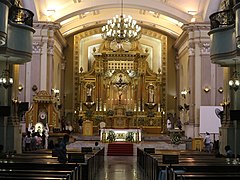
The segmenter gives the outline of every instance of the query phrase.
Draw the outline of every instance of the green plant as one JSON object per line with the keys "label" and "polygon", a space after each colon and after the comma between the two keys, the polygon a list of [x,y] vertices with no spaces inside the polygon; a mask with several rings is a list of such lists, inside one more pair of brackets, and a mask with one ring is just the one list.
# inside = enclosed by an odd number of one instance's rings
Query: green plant
{"label": "green plant", "polygon": [[110,110],[107,111],[107,116],[113,116],[114,115],[114,111],[110,109]]}
{"label": "green plant", "polygon": [[133,116],[133,111],[132,110],[128,110],[127,112],[126,110],[126,116]]}
{"label": "green plant", "polygon": [[93,113],[91,110],[87,110],[85,115],[86,115],[87,118],[91,118],[93,114]]}
{"label": "green plant", "polygon": [[131,142],[135,141],[134,140],[134,133],[132,132],[128,132],[126,135],[126,141]]}
{"label": "green plant", "polygon": [[107,140],[110,142],[114,142],[116,138],[116,136],[114,132],[113,131],[109,131],[108,134]]}
{"label": "green plant", "polygon": [[182,138],[182,137],[180,133],[172,133],[170,136],[171,142],[172,144],[176,144],[177,145],[181,144]]}

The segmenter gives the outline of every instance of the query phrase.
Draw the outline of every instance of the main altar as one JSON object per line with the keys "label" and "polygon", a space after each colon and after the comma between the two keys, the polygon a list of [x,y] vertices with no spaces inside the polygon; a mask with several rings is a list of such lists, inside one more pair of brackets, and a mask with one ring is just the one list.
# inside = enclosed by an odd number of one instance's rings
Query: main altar
{"label": "main altar", "polygon": [[[79,67],[79,82],[76,107],[76,117],[85,121],[91,121],[93,125],[93,133],[98,134],[99,136],[101,130],[100,123],[105,123],[104,132],[108,132],[108,129],[117,129],[127,131],[132,128],[136,130],[141,129],[141,132],[148,133],[161,133],[165,132],[165,112],[166,102],[165,81],[162,76],[163,70],[159,67],[158,72],[154,72],[149,66],[147,58],[149,54],[147,48],[143,49],[138,41],[131,42],[131,45],[127,44],[114,44],[108,41],[104,41],[100,46],[99,49],[94,48],[92,53],[94,58],[89,64],[89,71],[84,71],[82,67]],[[114,47],[118,45],[118,49]],[[138,135],[138,141],[140,139]]]}

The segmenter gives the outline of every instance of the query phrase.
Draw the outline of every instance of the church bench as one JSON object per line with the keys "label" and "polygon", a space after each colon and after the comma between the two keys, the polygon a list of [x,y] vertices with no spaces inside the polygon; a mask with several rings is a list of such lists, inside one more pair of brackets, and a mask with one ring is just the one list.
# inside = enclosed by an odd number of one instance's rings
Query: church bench
{"label": "church bench", "polygon": [[240,172],[231,172],[226,174],[226,172],[175,172],[174,175],[175,179],[179,180],[188,179],[188,180],[193,179],[224,179],[239,179],[240,177]]}
{"label": "church bench", "polygon": [[[182,155],[182,154],[179,155],[178,164],[172,164],[171,166],[174,170],[174,172],[202,172],[202,173],[211,171],[212,172],[226,172],[230,173],[232,172],[234,173],[240,171],[240,167],[233,165],[228,165],[225,158],[217,158],[212,155],[213,154],[209,155],[203,154],[202,158],[198,155],[194,153],[190,153],[190,157],[189,158],[187,154]],[[163,164],[163,158],[162,154],[149,154],[140,149],[137,150],[137,155],[138,163],[142,169],[144,174],[146,178],[152,180],[159,179],[164,179],[167,169],[170,164]]]}
{"label": "church bench", "polygon": [[6,172],[0,171],[0,177],[31,177],[36,178],[34,177],[40,178],[38,177],[45,178],[57,178],[67,180],[71,180],[71,178],[69,174],[65,173],[66,174],[58,173],[57,171],[50,173],[45,174],[39,173],[34,172],[36,173],[29,172],[27,169],[25,172],[16,172],[13,170],[14,171],[10,171]]}
{"label": "church bench", "polygon": [[[187,179],[194,175],[195,179],[201,178],[206,179],[211,179],[215,176],[216,178],[220,177],[219,174],[228,175],[240,176],[240,166],[224,164],[219,164],[221,165],[208,163],[202,164],[197,163],[193,164],[185,163],[187,164],[177,164],[170,166],[172,167],[164,166],[160,167],[158,180],[165,179],[167,175],[168,179],[178,179],[183,178],[183,175]],[[210,175],[209,176],[209,177],[206,176]]]}
{"label": "church bench", "polygon": [[29,180],[27,179],[36,180],[66,180],[64,178],[50,177],[30,177],[32,176],[28,177],[24,177],[12,176],[0,176],[0,179],[14,179],[19,180],[17,179]]}
{"label": "church bench", "polygon": [[[100,168],[104,161],[104,148],[94,153],[84,155],[85,157],[85,162],[77,162],[71,163],[61,164],[56,161],[56,158],[52,158],[51,156],[45,154],[41,154],[33,155],[31,153],[22,155],[17,155],[14,157],[8,158],[3,161],[1,161],[0,168],[15,170],[24,170],[29,171],[29,173],[33,170],[50,170],[54,171],[65,170],[74,170],[73,176],[72,174],[73,179],[81,180],[85,180],[92,179],[97,173],[99,168]],[[67,152],[70,153],[75,153],[77,154],[79,152]],[[36,156],[37,158],[34,157]]]}
{"label": "church bench", "polygon": [[62,176],[66,176],[68,180],[74,180],[76,179],[74,170],[40,170],[42,169],[35,170],[25,169],[27,170],[11,169],[2,169],[1,168],[0,175],[3,175],[3,173],[13,174],[13,173],[21,175],[23,174],[27,175],[32,174],[42,176],[52,175],[53,174]]}
{"label": "church bench", "polygon": [[17,170],[23,170],[28,171],[34,170],[38,171],[38,170],[42,171],[44,170],[51,171],[55,171],[56,173],[59,171],[68,171],[72,172],[72,179],[76,179],[76,180],[80,179],[81,180],[82,175],[81,172],[81,166],[77,164],[68,164],[52,163],[48,164],[44,163],[40,163],[32,162],[34,163],[28,162],[21,161],[23,162],[15,161],[11,160],[10,162],[4,161],[1,163],[0,164],[0,169],[11,169],[12,171]]}

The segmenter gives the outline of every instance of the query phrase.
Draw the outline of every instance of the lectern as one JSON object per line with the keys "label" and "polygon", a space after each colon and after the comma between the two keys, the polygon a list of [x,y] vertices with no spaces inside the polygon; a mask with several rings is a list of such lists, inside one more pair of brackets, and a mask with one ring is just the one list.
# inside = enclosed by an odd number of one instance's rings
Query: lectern
{"label": "lectern", "polygon": [[86,136],[92,136],[93,134],[93,121],[92,121],[87,120],[83,122],[83,135]]}

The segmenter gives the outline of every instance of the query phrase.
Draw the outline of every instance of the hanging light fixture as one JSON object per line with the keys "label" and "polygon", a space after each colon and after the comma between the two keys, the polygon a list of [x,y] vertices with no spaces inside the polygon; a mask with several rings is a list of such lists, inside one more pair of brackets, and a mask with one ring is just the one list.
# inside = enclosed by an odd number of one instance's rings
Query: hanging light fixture
{"label": "hanging light fixture", "polygon": [[134,21],[130,15],[127,16],[123,14],[123,0],[121,0],[121,12],[120,16],[118,15],[117,15],[112,19],[107,21],[107,24],[102,27],[102,38],[105,40],[111,41],[111,43],[110,45],[113,50],[117,50],[118,49],[122,46],[124,46],[123,48],[129,49],[130,44],[131,46],[130,42],[140,39],[141,35],[141,28],[137,23],[135,19]]}
{"label": "hanging light fixture", "polygon": [[232,88],[235,92],[236,91],[238,90],[240,85],[239,76],[237,70],[236,63],[236,59],[235,61],[235,72],[234,70],[233,75],[229,81],[229,85],[231,89]]}
{"label": "hanging light fixture", "polygon": [[2,73],[1,77],[0,78],[0,86],[1,84],[4,88],[8,89],[7,88],[13,84],[13,79],[10,75],[10,72],[8,62],[8,57],[10,56],[6,56],[7,60],[6,61],[6,66]]}

